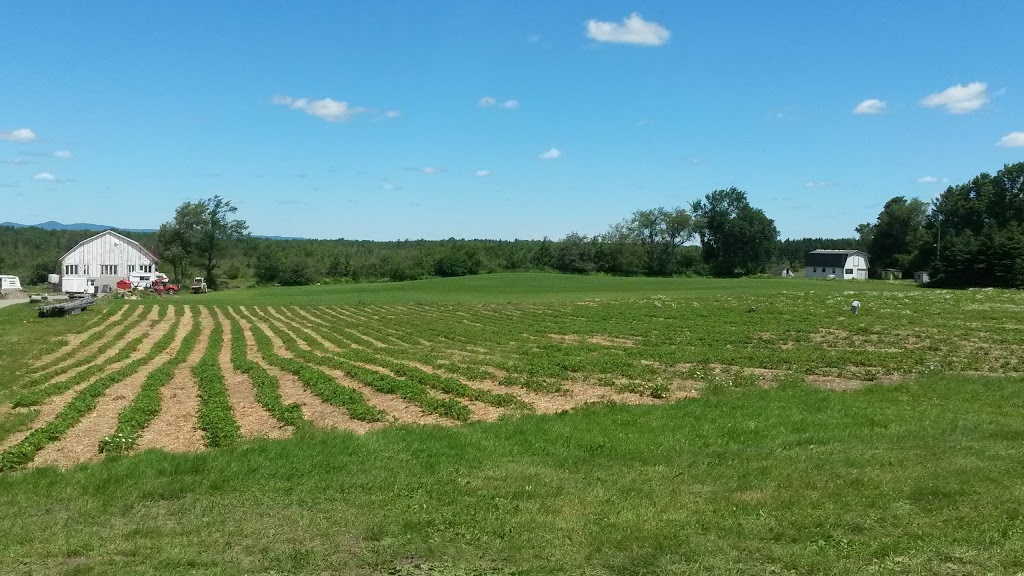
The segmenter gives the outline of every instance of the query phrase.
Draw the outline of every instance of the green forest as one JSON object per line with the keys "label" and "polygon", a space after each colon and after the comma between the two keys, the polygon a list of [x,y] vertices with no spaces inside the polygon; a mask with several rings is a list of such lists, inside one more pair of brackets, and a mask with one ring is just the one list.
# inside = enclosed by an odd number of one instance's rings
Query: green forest
{"label": "green forest", "polygon": [[[848,238],[805,238],[780,240],[773,220],[749,203],[746,193],[734,188],[714,191],[684,207],[639,210],[599,235],[571,233],[560,239],[510,240],[469,239],[378,241],[352,240],[275,240],[250,236],[245,221],[234,219],[236,207],[221,197],[182,204],[157,233],[124,233],[153,251],[162,260],[160,269],[178,281],[200,273],[221,288],[252,284],[308,285],[317,283],[398,281],[512,271],[556,271],[565,273],[634,276],[739,276],[776,272],[787,267],[800,274],[806,253],[815,249],[859,249],[870,253],[873,278],[884,268],[930,271],[933,285],[952,287],[991,286],[1024,288],[1024,162],[951,186],[931,203],[898,195],[884,204],[875,222],[860,224]],[[47,274],[56,272],[59,256],[96,232],[0,227],[0,273],[19,275],[27,285],[45,282]]]}

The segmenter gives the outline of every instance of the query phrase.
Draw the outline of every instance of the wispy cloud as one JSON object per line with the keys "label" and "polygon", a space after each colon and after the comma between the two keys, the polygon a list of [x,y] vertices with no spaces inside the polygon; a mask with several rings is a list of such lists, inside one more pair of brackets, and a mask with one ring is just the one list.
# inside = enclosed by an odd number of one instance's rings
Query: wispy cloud
{"label": "wispy cloud", "polygon": [[555,160],[561,157],[562,153],[561,151],[555,148],[552,148],[544,152],[539,155],[539,159],[544,160]]}
{"label": "wispy cloud", "polygon": [[484,177],[492,175],[494,172],[490,170],[477,170],[474,174],[475,176],[480,177]]}
{"label": "wispy cloud", "polygon": [[493,106],[497,101],[494,97],[484,96],[478,101],[478,105],[483,108],[488,108]]}
{"label": "wispy cloud", "polygon": [[428,175],[435,175],[440,173],[441,169],[432,166],[428,166],[421,169],[421,173]]}
{"label": "wispy cloud", "polygon": [[836,185],[836,182],[826,181],[816,181],[813,180],[805,182],[805,188],[817,188],[832,187]]}
{"label": "wispy cloud", "polygon": [[979,109],[990,101],[987,89],[987,83],[981,82],[974,82],[966,85],[957,84],[948,88],[941,92],[931,94],[921,100],[921,105],[927,108],[944,107],[948,113],[955,114],[969,113]]}
{"label": "wispy cloud", "polygon": [[400,117],[401,114],[400,111],[391,109],[393,110],[386,110],[382,115],[387,119],[394,119]]}
{"label": "wispy cloud", "polygon": [[31,130],[26,128],[20,128],[22,129],[17,129],[10,132],[0,132],[0,140],[12,141],[25,143],[35,141],[37,138],[36,134]]}
{"label": "wispy cloud", "polygon": [[389,181],[382,182],[382,189],[386,191],[394,191],[401,190],[400,186]]}
{"label": "wispy cloud", "polygon": [[329,98],[314,100],[306,98],[295,98],[288,96],[276,96],[272,99],[275,104],[287,106],[292,109],[299,110],[329,122],[340,122],[345,121],[355,115],[367,112],[365,108],[350,106],[347,102],[339,101]]}
{"label": "wispy cloud", "polygon": [[916,182],[920,184],[948,183],[950,180],[947,178],[942,178],[931,176],[924,176],[917,179]]}
{"label": "wispy cloud", "polygon": [[871,98],[873,99],[867,99],[859,103],[853,110],[853,114],[862,115],[867,115],[878,114],[885,110],[887,106],[887,102],[879,99]]}
{"label": "wispy cloud", "polygon": [[500,108],[508,110],[514,110],[519,108],[520,104],[517,99],[509,99],[499,104],[497,98],[486,96],[478,100],[478,106],[482,108],[490,108],[498,105]]}
{"label": "wispy cloud", "polygon": [[513,110],[518,109],[520,105],[518,101],[514,99],[506,100],[501,106],[505,109]]}
{"label": "wispy cloud", "polygon": [[593,19],[586,22],[586,36],[599,42],[620,43],[648,46],[660,46],[666,43],[671,36],[670,31],[656,22],[644,20],[639,13],[633,12],[620,23],[612,22],[606,22]]}
{"label": "wispy cloud", "polygon": [[73,152],[66,150],[61,150],[53,153],[52,156],[58,158],[65,159],[69,159],[73,158]]}
{"label": "wispy cloud", "polygon": [[41,172],[33,176],[33,179],[38,181],[53,182],[58,181],[58,178],[53,174],[49,172]]}
{"label": "wispy cloud", "polygon": [[2,160],[0,160],[0,163],[18,166],[30,164],[31,162],[21,157],[13,157],[13,158]]}
{"label": "wispy cloud", "polygon": [[1018,132],[1012,132],[1001,138],[997,145],[1004,147],[1024,147],[1024,132]]}

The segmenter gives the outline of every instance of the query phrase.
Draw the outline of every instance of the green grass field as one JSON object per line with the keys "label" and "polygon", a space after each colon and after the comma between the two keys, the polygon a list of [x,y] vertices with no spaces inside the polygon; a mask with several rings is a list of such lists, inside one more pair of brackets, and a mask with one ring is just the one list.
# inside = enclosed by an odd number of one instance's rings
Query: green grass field
{"label": "green grass field", "polygon": [[[905,574],[1017,574],[1024,571],[1024,336],[1024,294],[1006,291],[938,291],[901,283],[792,280],[634,279],[523,274],[386,284],[253,289],[132,302],[110,300],[75,318],[39,320],[28,305],[0,309],[0,503],[0,573],[23,574],[640,574]],[[864,304],[856,317],[847,308],[853,298]]]}

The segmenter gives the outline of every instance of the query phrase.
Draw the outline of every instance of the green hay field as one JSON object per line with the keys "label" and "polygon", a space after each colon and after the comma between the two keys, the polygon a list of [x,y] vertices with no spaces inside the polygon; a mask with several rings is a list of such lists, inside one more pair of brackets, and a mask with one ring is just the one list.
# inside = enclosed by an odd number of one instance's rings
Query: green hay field
{"label": "green hay field", "polygon": [[[1024,294],[1015,291],[932,291],[904,283],[783,280],[634,279],[525,274],[386,284],[254,289],[130,302],[110,300],[75,318],[39,320],[28,305],[0,309],[0,506],[0,574],[692,574],[904,574],[1016,574],[1024,570],[1024,336]],[[847,308],[853,298],[864,304],[856,317]]]}

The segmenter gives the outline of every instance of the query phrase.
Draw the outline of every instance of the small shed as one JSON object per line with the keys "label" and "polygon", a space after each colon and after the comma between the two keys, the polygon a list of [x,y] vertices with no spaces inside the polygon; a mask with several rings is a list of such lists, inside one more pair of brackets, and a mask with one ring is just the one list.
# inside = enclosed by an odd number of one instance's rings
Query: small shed
{"label": "small shed", "polygon": [[916,284],[921,285],[925,285],[930,282],[929,273],[926,271],[917,271],[914,275],[914,279]]}
{"label": "small shed", "polygon": [[881,270],[881,278],[884,280],[898,280],[902,278],[902,271],[897,269],[886,268]]}
{"label": "small shed", "polygon": [[133,287],[130,281],[125,279],[117,280],[116,287],[121,290],[129,290]]}
{"label": "small shed", "polygon": [[23,290],[19,277],[11,275],[0,275],[0,290]]}

